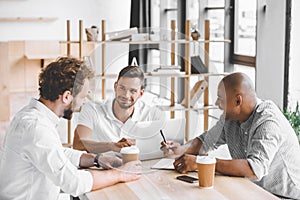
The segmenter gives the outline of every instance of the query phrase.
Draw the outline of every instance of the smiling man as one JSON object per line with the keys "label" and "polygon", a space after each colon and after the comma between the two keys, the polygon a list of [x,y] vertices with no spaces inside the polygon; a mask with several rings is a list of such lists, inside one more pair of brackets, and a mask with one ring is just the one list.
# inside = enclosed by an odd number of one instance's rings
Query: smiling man
{"label": "smiling man", "polygon": [[77,128],[75,129],[73,147],[77,149],[84,150],[95,153],[100,153],[110,151],[119,152],[122,147],[130,146],[134,144],[134,141],[121,134],[123,129],[127,126],[129,126],[138,121],[152,121],[165,119],[165,114],[154,106],[148,106],[145,102],[138,100],[143,96],[144,92],[143,83],[144,85],[144,74],[142,70],[139,66],[127,66],[120,71],[117,80],[114,84],[114,89],[115,95],[114,99],[107,99],[106,101],[98,103],[94,102],[89,102],[84,105],[79,115]]}
{"label": "smiling man", "polygon": [[196,160],[196,155],[206,153],[218,147],[223,144],[227,144],[232,158],[231,160],[227,160],[217,159],[216,167],[216,171],[227,175],[247,177],[258,185],[272,193],[280,197],[290,199],[300,199],[300,150],[298,140],[295,133],[287,120],[277,106],[271,100],[263,101],[257,98],[253,85],[248,76],[242,73],[233,73],[223,78],[218,86],[218,98],[215,103],[223,112],[223,114],[215,125],[211,129],[182,146],[171,141],[163,142],[161,148],[167,156],[172,153],[178,156],[174,163],[175,169],[181,173],[186,173],[197,169]]}

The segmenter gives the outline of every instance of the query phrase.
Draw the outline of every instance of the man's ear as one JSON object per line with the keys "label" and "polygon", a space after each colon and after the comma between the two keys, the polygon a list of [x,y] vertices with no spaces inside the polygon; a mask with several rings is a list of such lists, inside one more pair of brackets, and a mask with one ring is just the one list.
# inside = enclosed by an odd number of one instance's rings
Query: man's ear
{"label": "man's ear", "polygon": [[146,90],[142,89],[140,91],[140,95],[138,96],[142,97],[145,91]]}
{"label": "man's ear", "polygon": [[62,99],[63,103],[70,104],[72,102],[73,98],[73,96],[72,96],[70,91],[68,90],[66,90],[62,95]]}
{"label": "man's ear", "polygon": [[117,82],[115,82],[114,85],[114,89],[116,92],[117,86]]}
{"label": "man's ear", "polygon": [[243,99],[241,95],[237,95],[236,98],[236,102],[235,102],[237,106],[239,106],[243,103],[242,102]]}

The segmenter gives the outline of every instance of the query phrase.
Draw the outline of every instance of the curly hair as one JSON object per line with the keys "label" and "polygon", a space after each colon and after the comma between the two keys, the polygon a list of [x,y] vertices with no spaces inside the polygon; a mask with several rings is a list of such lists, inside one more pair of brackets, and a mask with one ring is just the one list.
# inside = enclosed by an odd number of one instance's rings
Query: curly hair
{"label": "curly hair", "polygon": [[94,72],[87,66],[85,62],[82,61],[75,58],[65,57],[60,57],[55,61],[51,63],[45,68],[42,71],[39,76],[39,87],[40,97],[41,97],[47,100],[54,101],[58,99],[60,94],[61,95],[66,91],[70,91],[74,98],[82,89],[83,84],[85,79],[90,79],[94,77]]}

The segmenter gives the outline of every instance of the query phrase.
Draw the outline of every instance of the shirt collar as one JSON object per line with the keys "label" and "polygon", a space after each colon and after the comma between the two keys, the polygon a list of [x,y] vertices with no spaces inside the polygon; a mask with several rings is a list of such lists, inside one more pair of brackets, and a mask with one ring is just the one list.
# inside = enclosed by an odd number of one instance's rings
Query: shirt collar
{"label": "shirt collar", "polygon": [[[107,113],[107,117],[111,120],[115,120],[119,121],[115,116],[113,112],[113,105],[114,99],[110,99],[106,100],[104,104],[105,104],[105,109]],[[139,99],[134,105],[134,111],[132,115],[128,118],[129,119],[125,122],[133,120],[134,122],[139,120],[139,116],[140,116],[138,111],[140,110],[141,104],[140,106]]]}
{"label": "shirt collar", "polygon": [[57,126],[59,122],[60,118],[52,111],[45,105],[38,100],[39,99],[32,98],[29,105],[34,108],[35,108],[40,111],[44,114],[45,114],[46,117],[50,119],[51,122]]}
{"label": "shirt collar", "polygon": [[257,98],[256,105],[253,111],[250,116],[246,121],[241,124],[241,127],[242,129],[246,129],[251,126],[254,116],[257,111],[257,109],[261,103],[262,102],[261,99]]}

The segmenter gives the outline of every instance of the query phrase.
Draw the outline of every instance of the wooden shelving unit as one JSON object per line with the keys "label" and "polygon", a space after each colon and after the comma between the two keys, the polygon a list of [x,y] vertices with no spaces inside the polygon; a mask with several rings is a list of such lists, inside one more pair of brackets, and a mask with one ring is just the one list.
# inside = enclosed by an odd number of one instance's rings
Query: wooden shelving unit
{"label": "wooden shelving unit", "polygon": [[59,18],[51,17],[1,17],[0,20],[0,22],[52,22],[57,20]]}
{"label": "wooden shelving unit", "polygon": [[[96,79],[97,78],[101,79],[102,93],[102,99],[105,99],[106,97],[105,91],[106,79],[116,78],[118,74],[105,74],[105,54],[107,44],[118,44],[122,43],[129,44],[165,44],[163,43],[171,44],[171,65],[175,65],[175,45],[184,44],[185,46],[184,68],[185,70],[183,74],[157,74],[145,73],[146,78],[158,77],[165,78],[170,78],[171,82],[171,86],[170,106],[160,106],[162,110],[170,111],[170,118],[175,118],[175,111],[184,111],[186,120],[186,141],[189,137],[190,115],[190,110],[200,111],[204,111],[204,130],[208,130],[209,109],[216,109],[216,107],[209,104],[209,92],[208,88],[206,88],[203,96],[204,100],[204,106],[200,108],[191,108],[190,103],[190,95],[191,97],[190,88],[190,78],[195,76],[200,77],[202,76],[209,83],[209,76],[222,76],[227,74],[204,73],[202,74],[191,74],[190,43],[203,43],[205,48],[206,55],[204,61],[205,66],[209,69],[209,44],[212,42],[230,42],[230,40],[210,40],[209,35],[209,20],[205,20],[205,39],[196,41],[190,39],[190,22],[188,19],[186,22],[185,39],[181,39],[179,40],[175,38],[175,29],[176,31],[175,20],[171,21],[171,40],[151,41],[107,41],[105,35],[106,32],[105,27],[105,21],[103,20],[101,21],[102,35],[101,41],[91,42],[83,41],[83,34],[82,19],[79,22],[79,41],[70,41],[70,25],[68,20],[67,23],[67,47],[74,43],[79,43],[79,58],[83,59],[82,58],[81,50],[84,42],[93,43],[101,46],[102,53],[101,54],[101,74],[96,75]],[[175,79],[179,78],[183,78],[185,81],[184,96],[187,100],[185,106],[179,105],[175,103]],[[69,49],[67,54],[70,55]],[[67,49],[71,48],[69,46]]]}

